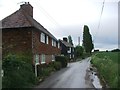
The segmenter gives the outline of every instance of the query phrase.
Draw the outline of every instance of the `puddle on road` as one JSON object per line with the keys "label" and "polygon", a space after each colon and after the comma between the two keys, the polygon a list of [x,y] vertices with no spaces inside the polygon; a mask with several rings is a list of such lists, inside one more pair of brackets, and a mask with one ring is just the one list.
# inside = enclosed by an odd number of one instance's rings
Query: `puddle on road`
{"label": "puddle on road", "polygon": [[94,69],[93,71],[93,67],[88,67],[86,71],[85,82],[87,84],[94,86],[96,88],[102,88],[102,86],[100,82],[100,80],[97,75],[96,73],[97,71],[94,67]]}

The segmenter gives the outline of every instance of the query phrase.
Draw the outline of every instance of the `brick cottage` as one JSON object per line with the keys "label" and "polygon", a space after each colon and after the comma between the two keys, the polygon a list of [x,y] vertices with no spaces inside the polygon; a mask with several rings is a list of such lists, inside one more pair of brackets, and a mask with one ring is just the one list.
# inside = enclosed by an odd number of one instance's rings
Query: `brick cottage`
{"label": "brick cottage", "polygon": [[30,2],[25,2],[25,4],[23,4],[19,7],[21,8],[9,16],[3,19],[2,22],[2,39],[3,55],[9,53],[20,53],[25,52],[32,53],[33,61],[36,61],[36,64],[42,64],[52,62],[50,61],[55,60],[55,55],[59,55],[61,53],[59,43],[57,39],[46,29],[39,23],[33,18],[33,7],[28,3]]}

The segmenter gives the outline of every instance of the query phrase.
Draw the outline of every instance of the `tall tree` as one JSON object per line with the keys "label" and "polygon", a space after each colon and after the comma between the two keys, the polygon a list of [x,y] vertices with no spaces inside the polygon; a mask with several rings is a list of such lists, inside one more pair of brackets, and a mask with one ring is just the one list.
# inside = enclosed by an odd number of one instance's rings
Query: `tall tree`
{"label": "tall tree", "polygon": [[69,35],[68,38],[68,42],[73,45],[73,43],[71,35]]}
{"label": "tall tree", "polygon": [[87,25],[84,25],[83,38],[83,45],[86,53],[91,53],[91,52],[94,47],[92,40],[92,37],[89,31],[89,29]]}

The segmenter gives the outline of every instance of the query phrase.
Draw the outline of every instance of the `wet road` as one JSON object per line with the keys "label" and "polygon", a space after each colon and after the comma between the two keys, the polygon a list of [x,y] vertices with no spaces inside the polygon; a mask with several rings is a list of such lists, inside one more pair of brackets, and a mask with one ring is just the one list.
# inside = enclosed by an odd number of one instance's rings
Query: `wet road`
{"label": "wet road", "polygon": [[90,63],[90,58],[87,58],[87,59],[80,61],[72,63],[69,63],[67,67],[68,68],[65,68],[61,70],[56,72],[46,79],[41,84],[36,87],[37,88],[93,88],[92,84],[88,81],[86,80],[85,79],[86,73],[86,69],[89,67]]}

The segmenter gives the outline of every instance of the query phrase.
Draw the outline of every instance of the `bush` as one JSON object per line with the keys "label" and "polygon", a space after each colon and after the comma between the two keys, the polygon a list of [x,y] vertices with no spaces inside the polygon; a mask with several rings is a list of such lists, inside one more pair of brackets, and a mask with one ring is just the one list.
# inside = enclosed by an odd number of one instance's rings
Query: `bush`
{"label": "bush", "polygon": [[47,68],[42,68],[41,76],[49,76],[49,75],[53,70],[53,68],[51,67],[45,67]]}
{"label": "bush", "polygon": [[67,67],[67,63],[68,61],[67,57],[63,56],[56,56],[55,59],[56,61],[61,63],[61,66],[64,67],[62,68]]}
{"label": "bush", "polygon": [[19,60],[16,59],[16,55],[10,55],[6,56],[3,60],[3,62],[2,67],[4,71],[4,75],[2,79],[2,82],[3,88],[20,88],[29,87],[35,84],[36,82],[37,81],[33,72],[32,65],[23,61],[19,58]]}
{"label": "bush", "polygon": [[60,62],[56,61],[54,63],[53,61],[53,66],[55,69],[56,70],[60,70],[62,66]]}
{"label": "bush", "polygon": [[38,73],[39,77],[44,77],[48,76],[51,72],[58,70],[62,69],[61,68],[61,63],[59,62],[54,61],[56,62],[52,62],[47,65],[46,64],[40,65],[38,67]]}
{"label": "bush", "polygon": [[54,72],[54,68],[53,68],[51,63],[49,64],[45,64],[47,63],[40,65],[37,66],[38,70],[38,77],[41,78],[46,78],[44,77],[49,76],[49,75],[53,70]]}

